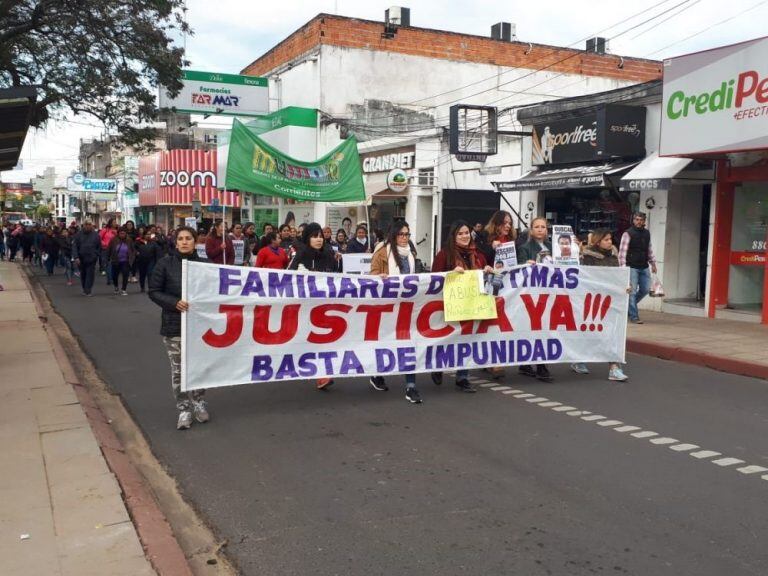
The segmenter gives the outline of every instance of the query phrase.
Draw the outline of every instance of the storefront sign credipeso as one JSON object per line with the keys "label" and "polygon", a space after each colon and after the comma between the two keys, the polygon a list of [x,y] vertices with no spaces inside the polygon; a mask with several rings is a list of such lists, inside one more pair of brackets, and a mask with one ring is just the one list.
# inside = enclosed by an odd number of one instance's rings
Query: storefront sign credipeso
{"label": "storefront sign credipeso", "polygon": [[686,155],[754,150],[768,147],[768,60],[765,55],[768,50],[768,37],[671,59],[664,62],[664,81],[660,155]]}
{"label": "storefront sign credipeso", "polygon": [[592,113],[585,115],[576,115],[572,118],[533,125],[533,142],[532,165],[551,165],[600,160],[614,157],[635,158],[644,156],[645,108],[609,104]]}

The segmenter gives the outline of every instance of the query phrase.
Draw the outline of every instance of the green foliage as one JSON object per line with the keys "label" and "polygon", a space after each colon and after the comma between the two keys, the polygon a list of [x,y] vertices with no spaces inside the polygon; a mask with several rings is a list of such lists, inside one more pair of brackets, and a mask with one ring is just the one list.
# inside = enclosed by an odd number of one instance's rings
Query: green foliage
{"label": "green foliage", "polygon": [[184,18],[183,0],[102,0],[86,2],[79,0],[0,0],[0,87],[37,85],[40,93],[32,115],[32,125],[37,127],[67,111],[94,116],[109,129],[120,133],[125,144],[140,147],[156,136],[154,130],[140,126],[154,120],[157,114],[155,99],[158,85],[165,86],[173,96],[181,89],[181,68],[186,65],[183,48],[174,44],[182,33],[192,34]]}

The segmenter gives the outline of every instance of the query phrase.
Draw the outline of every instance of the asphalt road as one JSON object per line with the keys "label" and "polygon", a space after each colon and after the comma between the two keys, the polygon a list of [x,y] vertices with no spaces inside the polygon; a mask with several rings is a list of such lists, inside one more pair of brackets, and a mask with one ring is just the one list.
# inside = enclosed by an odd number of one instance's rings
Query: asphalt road
{"label": "asphalt road", "polygon": [[731,576],[768,574],[767,528],[768,468],[768,382],[637,356],[629,356],[627,384],[608,383],[605,366],[594,365],[590,376],[576,376],[564,366],[553,367],[555,382],[548,384],[521,378],[510,368],[500,391],[485,387],[473,396],[456,392],[450,378],[440,389],[419,375],[423,405],[408,405],[399,382],[391,381],[389,393],[373,392],[362,379],[339,381],[330,392],[316,392],[312,382],[291,382],[237,387],[209,392],[212,422],[177,433],[168,364],[159,334],[160,310],[131,284],[128,297],[113,296],[99,277],[92,298],[85,298],[59,276],[41,279],[59,313],[64,317],[109,385],[122,395],[157,456],[177,480],[185,496],[221,537],[229,539],[229,554],[245,575],[553,575],[628,574],[640,576]]}

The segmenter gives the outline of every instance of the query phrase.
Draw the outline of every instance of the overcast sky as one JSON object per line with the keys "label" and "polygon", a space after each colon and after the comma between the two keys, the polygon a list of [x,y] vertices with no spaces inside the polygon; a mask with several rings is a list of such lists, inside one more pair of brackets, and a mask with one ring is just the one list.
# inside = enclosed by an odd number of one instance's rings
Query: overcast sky
{"label": "overcast sky", "polygon": [[[416,0],[399,4],[411,8],[411,25],[488,36],[492,24],[502,21],[516,23],[518,40],[562,46],[583,46],[583,38],[597,34],[609,38],[609,51],[620,55],[660,59],[759,37],[766,34],[768,18],[768,0],[683,0],[620,2],[613,0],[551,0],[539,3],[541,10],[535,10],[535,4],[519,2],[519,10],[508,0],[477,0],[473,2],[459,2],[452,0]],[[240,0],[188,0],[188,18],[195,35],[185,38],[192,69],[236,73],[320,12],[383,21],[384,9],[394,4],[370,0],[282,0],[278,2],[244,2]],[[30,130],[22,154],[23,172],[3,172],[3,181],[22,181],[52,164],[63,175],[76,168],[79,138],[97,137],[102,131],[91,117],[78,117],[69,122],[50,123],[44,130]],[[637,26],[647,18],[671,8],[665,15],[645,25]],[[636,15],[646,9],[652,9],[644,14]]]}

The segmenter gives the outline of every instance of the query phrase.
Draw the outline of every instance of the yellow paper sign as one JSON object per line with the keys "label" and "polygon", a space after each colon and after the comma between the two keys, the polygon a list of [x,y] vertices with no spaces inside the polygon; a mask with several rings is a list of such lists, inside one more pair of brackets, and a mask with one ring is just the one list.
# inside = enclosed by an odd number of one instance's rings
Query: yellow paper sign
{"label": "yellow paper sign", "polygon": [[443,290],[444,312],[445,320],[449,322],[454,321],[486,319],[497,319],[497,311],[494,297],[483,292],[482,287],[483,276],[482,271],[475,270],[462,273],[451,272],[447,274]]}

